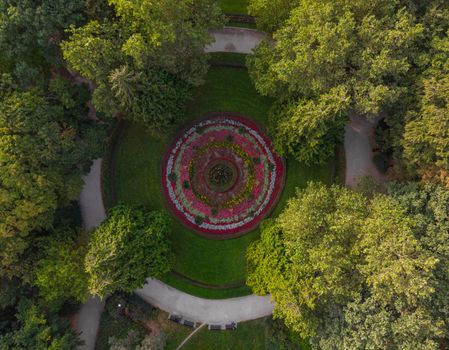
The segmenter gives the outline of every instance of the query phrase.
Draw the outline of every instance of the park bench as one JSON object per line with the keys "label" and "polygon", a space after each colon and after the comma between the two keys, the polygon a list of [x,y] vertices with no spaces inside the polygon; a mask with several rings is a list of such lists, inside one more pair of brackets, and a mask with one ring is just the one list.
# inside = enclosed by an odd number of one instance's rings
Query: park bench
{"label": "park bench", "polygon": [[222,330],[222,326],[221,325],[217,325],[209,324],[208,327],[209,330]]}
{"label": "park bench", "polygon": [[181,324],[182,318],[181,316],[172,314],[169,314],[168,320],[169,319],[171,321],[175,322],[179,324]]}

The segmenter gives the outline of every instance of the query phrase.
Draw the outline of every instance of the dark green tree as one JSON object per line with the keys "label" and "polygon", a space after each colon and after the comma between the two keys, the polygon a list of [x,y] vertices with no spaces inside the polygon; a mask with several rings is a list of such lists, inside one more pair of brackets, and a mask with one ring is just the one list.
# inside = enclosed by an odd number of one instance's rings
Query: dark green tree
{"label": "dark green tree", "polygon": [[25,0],[0,0],[0,49],[2,53],[0,57],[0,72],[12,73],[20,86],[25,87],[39,83],[44,85],[50,66],[60,65],[62,61],[58,46],[63,36],[63,32],[69,25],[81,23],[84,19],[84,0],[45,0],[41,1]]}
{"label": "dark green tree", "polygon": [[33,231],[49,228],[53,221],[53,216],[57,208],[77,198],[82,185],[81,175],[88,170],[90,160],[101,154],[103,148],[100,143],[103,133],[91,121],[81,115],[77,115],[79,99],[70,94],[71,100],[65,101],[70,105],[62,106],[60,99],[60,94],[55,91],[53,98],[46,98],[41,90],[34,89],[26,92],[9,91],[0,102],[0,157],[2,164],[0,171],[0,254],[1,258],[0,267],[1,275],[10,275],[15,273],[8,268],[16,269],[20,253],[24,251],[29,243],[26,237]]}
{"label": "dark green tree", "polygon": [[60,321],[54,321],[47,315],[30,299],[23,298],[18,304],[16,316],[17,320],[13,329],[9,332],[0,336],[0,349],[25,349],[48,350],[75,350],[79,344],[79,340],[73,331],[71,331],[68,324],[65,324]]}
{"label": "dark green tree", "polygon": [[204,46],[212,41],[208,29],[222,24],[222,18],[217,4],[211,0],[192,1],[188,0],[178,1],[174,8],[171,1],[165,0],[156,2],[144,0],[138,3],[127,0],[114,0],[109,3],[114,6],[115,18],[101,22],[92,21],[81,27],[70,29],[71,37],[62,44],[64,57],[72,69],[96,84],[93,101],[96,108],[110,116],[118,115],[143,124],[153,131],[164,131],[181,118],[188,91],[193,86],[201,84],[208,67]]}

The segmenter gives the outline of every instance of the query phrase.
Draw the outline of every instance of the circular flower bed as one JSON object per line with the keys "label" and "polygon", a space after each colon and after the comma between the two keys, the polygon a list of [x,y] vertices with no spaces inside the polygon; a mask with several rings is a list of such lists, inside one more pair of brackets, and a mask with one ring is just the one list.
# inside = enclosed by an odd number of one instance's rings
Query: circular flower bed
{"label": "circular flower bed", "polygon": [[202,233],[213,234],[235,234],[248,231],[253,228],[264,218],[275,203],[282,189],[285,169],[282,159],[272,149],[271,143],[256,125],[246,118],[224,116],[204,120],[185,130],[172,145],[167,153],[163,167],[162,179],[164,191],[171,210],[187,226]]}

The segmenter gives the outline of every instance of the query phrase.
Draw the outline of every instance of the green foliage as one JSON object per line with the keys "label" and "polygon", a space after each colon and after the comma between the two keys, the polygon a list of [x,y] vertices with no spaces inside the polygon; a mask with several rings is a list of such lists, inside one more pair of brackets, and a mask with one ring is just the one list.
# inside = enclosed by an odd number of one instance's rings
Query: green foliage
{"label": "green foliage", "polygon": [[34,283],[39,289],[40,294],[46,305],[58,308],[66,301],[84,302],[87,298],[87,288],[88,276],[84,269],[85,246],[81,245],[77,245],[62,233],[56,237],[52,237],[49,242],[45,242],[44,257],[38,261],[35,271],[36,277]]}
{"label": "green foliage", "polygon": [[96,108],[108,115],[122,115],[131,120],[138,121],[152,131],[165,131],[183,116],[183,108],[190,86],[201,84],[207,69],[207,57],[204,53],[204,46],[212,41],[208,29],[219,25],[223,22],[217,4],[211,0],[192,1],[188,0],[178,1],[174,8],[172,1],[167,0],[154,2],[146,0],[138,3],[127,0],[112,0],[108,3],[114,7],[115,16],[102,22],[92,21],[79,28],[70,28],[71,37],[61,45],[64,56],[71,68],[96,84],[93,101]]}
{"label": "green foliage", "polygon": [[419,109],[410,111],[405,126],[405,130],[403,139],[404,155],[411,165],[422,171],[432,166],[436,166],[449,171],[449,59],[449,32],[442,38],[434,37],[432,52],[431,50],[432,60],[429,68],[423,75]]}
{"label": "green foliage", "polygon": [[272,134],[274,135],[275,145],[278,152],[285,155],[289,154],[294,156],[298,160],[307,164],[315,163],[322,164],[327,160],[333,156],[335,149],[335,144],[341,140],[346,119],[346,112],[350,99],[347,95],[344,87],[336,87],[327,94],[323,94],[316,100],[301,100],[297,102],[288,103],[272,110],[271,115]]}
{"label": "green foliage", "polygon": [[413,234],[415,223],[413,219],[409,217],[401,206],[389,197],[383,196],[373,198],[370,208],[370,213],[362,228],[362,235],[358,245],[365,262],[359,265],[359,269],[363,274],[369,287],[372,297],[376,300],[393,303],[401,300],[409,304],[416,304],[422,298],[431,294],[433,290],[432,286],[428,283],[434,267],[438,260],[423,249]]}
{"label": "green foliage", "polygon": [[[338,111],[338,115],[346,115],[349,109],[368,118],[375,116],[388,108],[397,108],[399,104],[405,103],[405,98],[413,94],[417,67],[422,62],[427,43],[424,39],[426,34],[424,24],[420,23],[415,6],[403,6],[401,1],[378,0],[369,2],[363,1],[289,1],[291,7],[282,7],[285,12],[277,16],[277,7],[283,1],[269,2],[262,0],[254,0],[250,7],[259,15],[263,25],[274,31],[272,38],[268,38],[256,48],[254,56],[248,59],[249,71],[257,89],[261,94],[275,97],[279,104],[289,103],[281,112],[275,108],[272,112],[272,129],[280,129],[279,133],[274,133],[275,143],[287,153],[294,155],[298,159],[302,159],[305,149],[312,148],[312,153],[322,155],[314,158],[305,154],[306,159],[318,161],[332,153],[328,150],[338,141],[343,130],[335,125],[334,113],[323,113],[320,104],[331,96],[342,96],[337,92],[344,91],[345,97],[332,112]],[[291,143],[304,144],[303,134],[312,135],[310,145],[291,148]],[[305,114],[304,108],[311,114],[305,121],[297,116]],[[279,127],[279,118],[283,121]]]}
{"label": "green foliage", "polygon": [[160,212],[146,212],[140,208],[121,205],[112,209],[108,219],[100,226],[93,233],[85,260],[85,268],[89,275],[89,293],[103,297],[116,291],[132,292],[143,285],[147,277],[159,278],[170,270],[174,262],[174,256],[167,238],[169,223],[168,217]]}
{"label": "green foliage", "polygon": [[124,66],[117,69],[113,70],[109,78],[111,85],[111,89],[116,99],[120,109],[129,116],[129,119],[152,126],[153,131],[163,131],[168,129],[178,121],[180,115],[182,115],[184,110],[183,105],[186,99],[189,95],[189,86],[184,82],[178,79],[173,75],[159,69],[149,69],[144,72],[138,73],[131,70],[128,66]]}
{"label": "green foliage", "polygon": [[275,316],[282,318],[290,328],[303,336],[310,335],[313,347],[326,350],[337,349],[438,349],[443,339],[448,337],[449,289],[447,285],[449,254],[449,207],[449,191],[437,186],[412,184],[390,186],[389,195],[378,195],[371,199],[368,206],[362,196],[345,189],[310,184],[306,190],[300,191],[290,202],[287,208],[269,228],[264,228],[260,241],[252,245],[248,252],[249,275],[248,283],[257,294],[271,293],[275,305]]}
{"label": "green foliage", "polygon": [[45,80],[49,65],[59,65],[61,61],[58,51],[58,42],[60,41],[63,29],[72,24],[79,24],[84,18],[84,0],[46,0],[37,2],[32,0],[0,0],[0,47],[2,54],[0,61],[0,72],[12,72],[18,81],[20,86],[25,87],[38,81]]}
{"label": "green foliage", "polygon": [[25,349],[48,350],[75,350],[80,343],[73,331],[70,331],[68,325],[64,325],[59,322],[54,322],[48,318],[42,310],[29,299],[22,299],[17,308],[17,323],[12,331],[0,336],[0,349]]}
{"label": "green foliage", "polygon": [[0,199],[0,239],[2,243],[0,251],[1,260],[0,267],[2,275],[10,275],[9,267],[14,267],[19,255],[27,247],[28,243],[25,238],[31,231],[48,228],[52,224],[54,214],[57,208],[77,198],[82,184],[81,177],[89,164],[88,160],[99,155],[102,150],[101,141],[103,133],[96,127],[77,113],[79,100],[70,89],[66,90],[69,104],[66,109],[61,103],[57,93],[52,99],[45,98],[42,91],[34,89],[26,92],[8,92],[0,102],[0,157],[2,164],[0,171],[1,194]]}
{"label": "green foliage", "polygon": [[297,1],[287,0],[251,0],[248,9],[249,14],[256,17],[257,27],[262,30],[271,33],[280,28],[284,22],[288,19],[291,10],[297,5]]}
{"label": "green foliage", "polygon": [[287,207],[276,221],[276,226],[263,229],[261,241],[252,246],[248,253],[248,263],[250,267],[247,282],[258,295],[270,292],[275,303],[274,315],[283,318],[288,326],[306,338],[314,334],[320,320],[320,315],[326,311],[329,305],[343,303],[352,299],[360,292],[362,279],[360,274],[352,271],[360,259],[355,249],[356,239],[366,213],[366,202],[363,196],[340,187],[334,186],[329,189],[320,184],[310,183],[306,189],[297,191],[297,196],[290,200]]}

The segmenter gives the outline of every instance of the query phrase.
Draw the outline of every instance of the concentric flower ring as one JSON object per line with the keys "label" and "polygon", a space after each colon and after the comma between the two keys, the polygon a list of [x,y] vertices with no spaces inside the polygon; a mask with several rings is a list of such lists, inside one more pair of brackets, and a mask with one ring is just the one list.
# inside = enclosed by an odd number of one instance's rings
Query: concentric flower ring
{"label": "concentric flower ring", "polygon": [[220,235],[244,233],[254,228],[267,215],[278,199],[283,187],[285,167],[281,158],[273,151],[271,143],[254,122],[246,118],[226,115],[203,120],[183,131],[171,146],[166,155],[162,169],[162,184],[167,201],[174,215],[187,226],[201,233]]}

